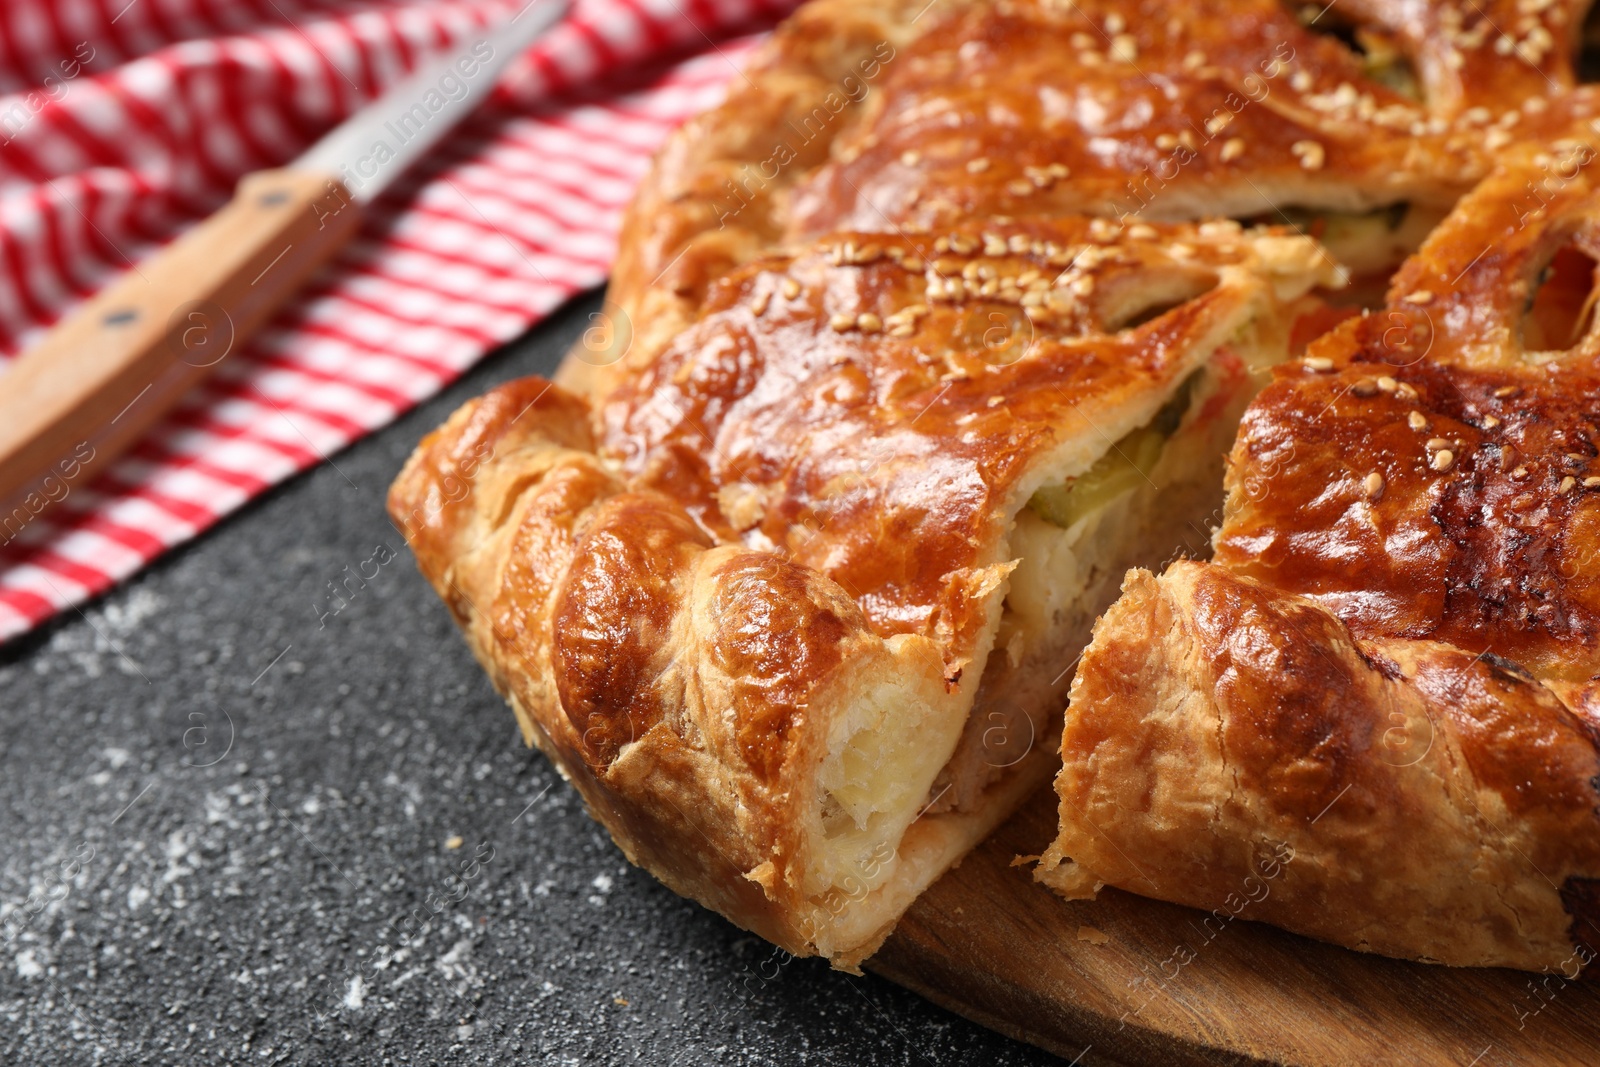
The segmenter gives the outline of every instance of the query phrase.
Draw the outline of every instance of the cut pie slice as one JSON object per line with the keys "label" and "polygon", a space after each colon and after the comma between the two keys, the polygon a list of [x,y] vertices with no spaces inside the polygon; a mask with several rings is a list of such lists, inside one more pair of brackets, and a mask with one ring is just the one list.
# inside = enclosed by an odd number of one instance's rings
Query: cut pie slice
{"label": "cut pie slice", "polygon": [[1020,220],[922,235],[845,234],[737,269],[712,285],[698,319],[598,404],[535,378],[511,383],[467,405],[421,445],[391,490],[390,511],[532,741],[550,754],[630,857],[671,885],[795,953],[818,953],[851,968],[876,947],[914,897],[977,842],[1052,772],[1069,663],[1129,566],[1205,541],[1227,440],[1269,366],[1287,356],[1295,319],[1320,305],[1306,293],[1343,277],[1310,239],[1235,225],[1118,227],[1095,219]]}
{"label": "cut pie slice", "polygon": [[1306,361],[1284,367],[1247,412],[1228,468],[1228,506],[1212,563],[1178,562],[1159,577],[1137,570],[1097,629],[1072,688],[1059,779],[1061,830],[1039,876],[1070,897],[1093,895],[1102,884],[1283,926],[1356,949],[1446,963],[1579,972],[1600,948],[1600,337],[1590,315],[1600,254],[1600,190],[1590,172],[1594,143],[1574,140],[1520,150],[1461,204],[1396,276],[1389,308],[1346,324],[1313,345]]}

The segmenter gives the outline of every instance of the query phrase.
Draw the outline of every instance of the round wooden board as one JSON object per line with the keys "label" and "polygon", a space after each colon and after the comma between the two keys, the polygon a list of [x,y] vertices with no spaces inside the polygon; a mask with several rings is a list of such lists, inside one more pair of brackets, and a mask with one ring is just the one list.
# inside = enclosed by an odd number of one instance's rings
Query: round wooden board
{"label": "round wooden board", "polygon": [[1014,857],[1038,855],[1055,833],[1055,796],[1046,789],[919,899],[866,967],[974,1021],[1050,1050],[1078,1064],[1177,1065],[1264,1064],[1312,1067],[1358,1064],[1401,1064],[1494,1067],[1515,1064],[1600,1065],[1600,983],[1502,970],[1444,968],[1359,954],[1243,920],[1203,927],[1203,913],[1107,889],[1093,902],[1065,902],[1032,880],[1032,864],[1012,866]]}

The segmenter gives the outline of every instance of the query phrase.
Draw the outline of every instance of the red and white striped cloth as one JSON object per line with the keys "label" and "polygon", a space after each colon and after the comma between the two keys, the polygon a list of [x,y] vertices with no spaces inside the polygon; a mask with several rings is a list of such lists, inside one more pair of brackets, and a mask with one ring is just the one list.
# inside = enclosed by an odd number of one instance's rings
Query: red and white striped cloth
{"label": "red and white striped cloth", "polygon": [[[280,481],[317,462],[436,392],[487,351],[517,335],[573,294],[602,282],[612,258],[620,213],[655,149],[674,125],[719,101],[745,50],[796,0],[578,0],[567,20],[518,61],[487,105],[373,207],[361,235],[250,346],[235,352],[161,424],[97,482],[73,486],[64,501],[29,521],[0,550],[0,642],[95,595]],[[286,162],[429,54],[517,11],[516,0],[2,0],[0,27],[0,367],[114,275],[223,203],[241,174]]]}

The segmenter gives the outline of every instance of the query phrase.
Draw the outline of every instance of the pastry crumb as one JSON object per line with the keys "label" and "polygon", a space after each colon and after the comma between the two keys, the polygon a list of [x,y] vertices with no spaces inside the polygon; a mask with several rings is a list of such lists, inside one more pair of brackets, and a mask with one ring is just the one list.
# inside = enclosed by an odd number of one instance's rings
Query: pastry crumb
{"label": "pastry crumb", "polygon": [[1110,942],[1110,937],[1099,929],[1086,925],[1080,925],[1077,932],[1077,940],[1097,945],[1104,945]]}

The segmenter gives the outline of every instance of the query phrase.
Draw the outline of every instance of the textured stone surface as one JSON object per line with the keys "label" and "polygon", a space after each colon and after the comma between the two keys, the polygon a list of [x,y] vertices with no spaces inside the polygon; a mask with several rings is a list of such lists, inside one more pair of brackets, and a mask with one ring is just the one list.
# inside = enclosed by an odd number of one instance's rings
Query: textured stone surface
{"label": "textured stone surface", "polygon": [[[523,748],[510,715],[478,669],[381,510],[386,486],[417,438],[466,398],[515,375],[548,370],[597,304],[587,300],[482,365],[448,393],[268,496],[87,609],[0,650],[0,1063],[1023,1064],[1051,1062],[1044,1054],[993,1035],[874,978],[856,979],[781,954],[631,868],[541,756]],[[328,587],[367,562],[368,579],[337,613]]]}

